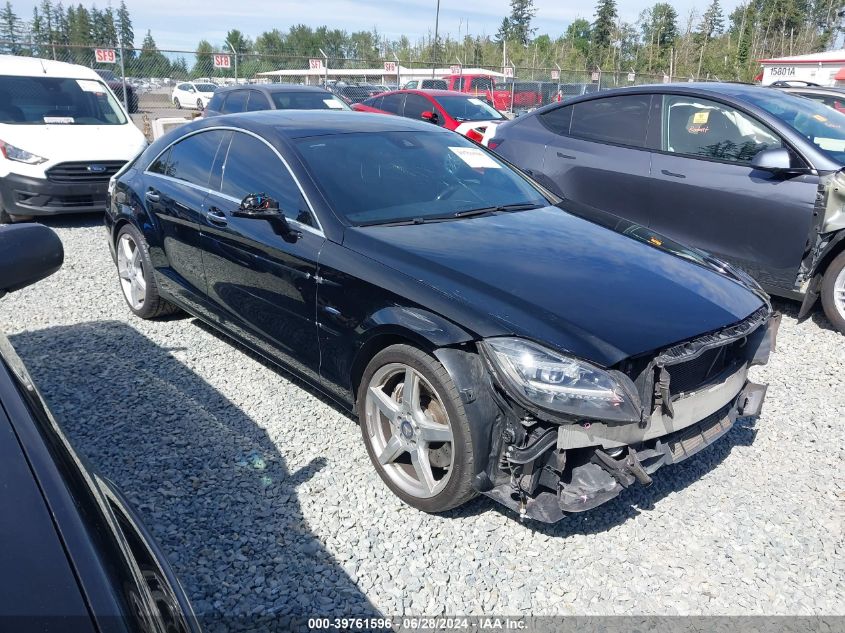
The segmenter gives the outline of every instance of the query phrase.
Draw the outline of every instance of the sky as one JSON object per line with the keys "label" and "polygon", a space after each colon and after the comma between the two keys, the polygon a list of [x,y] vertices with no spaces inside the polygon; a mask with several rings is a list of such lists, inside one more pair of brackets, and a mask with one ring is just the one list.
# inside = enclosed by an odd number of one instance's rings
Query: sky
{"label": "sky", "polygon": [[[244,0],[240,2],[224,0],[125,0],[131,14],[138,45],[149,28],[160,49],[193,49],[201,38],[216,44],[221,44],[228,29],[236,28],[253,38],[263,31],[278,28],[284,31],[292,25],[301,23],[315,27],[323,24],[348,31],[369,30],[374,27],[392,40],[404,34],[414,41],[434,31],[436,0]],[[468,31],[474,35],[495,35],[503,17],[509,13],[510,0],[440,0],[440,36],[449,33],[454,39]],[[569,23],[578,18],[594,19],[595,0],[534,0],[537,11],[534,23],[540,33],[548,33],[554,37],[563,33]],[[621,19],[634,22],[642,10],[654,4],[655,0],[616,0]],[[683,27],[692,8],[703,12],[710,0],[673,0],[672,4],[679,14],[679,27]],[[31,0],[12,0],[13,7],[21,18],[30,19],[35,2]],[[721,0],[726,17],[741,0]],[[106,7],[110,0],[82,0],[89,7],[93,1],[100,9]],[[120,0],[111,0],[112,6],[117,6]]]}

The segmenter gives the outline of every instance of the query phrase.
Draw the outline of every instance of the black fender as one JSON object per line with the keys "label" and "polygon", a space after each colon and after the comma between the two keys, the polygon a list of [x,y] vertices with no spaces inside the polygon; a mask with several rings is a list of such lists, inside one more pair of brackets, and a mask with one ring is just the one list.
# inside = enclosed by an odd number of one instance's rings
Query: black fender
{"label": "black fender", "polygon": [[474,345],[460,348],[443,348],[435,350],[434,354],[449,374],[460,396],[469,425],[473,451],[473,487],[480,492],[488,492],[493,486],[491,472],[497,465],[497,454],[502,442],[496,440],[500,438],[505,422],[505,416],[495,401],[491,374]]}

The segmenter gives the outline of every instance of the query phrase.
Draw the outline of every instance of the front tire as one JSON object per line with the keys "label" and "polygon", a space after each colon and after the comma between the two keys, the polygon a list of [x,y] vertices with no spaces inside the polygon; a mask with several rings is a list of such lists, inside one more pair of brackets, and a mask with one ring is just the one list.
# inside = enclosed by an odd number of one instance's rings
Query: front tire
{"label": "front tire", "polygon": [[198,99],[196,104],[199,111],[202,111],[204,108],[203,103],[201,99]]}
{"label": "front tire", "polygon": [[840,333],[845,334],[845,251],[843,251],[831,262],[824,275],[821,288],[821,299],[826,316]]}
{"label": "front tire", "polygon": [[176,312],[177,308],[159,295],[146,241],[136,227],[128,224],[120,229],[116,242],[118,276],[124,298],[131,311],[137,316],[146,319],[152,319]]}
{"label": "front tire", "polygon": [[471,481],[473,471],[473,454],[469,426],[460,396],[449,374],[437,360],[419,349],[408,345],[394,345],[379,352],[369,363],[363,374],[358,393],[359,422],[365,446],[376,471],[391,491],[410,506],[428,513],[442,512],[461,505],[475,496]]}

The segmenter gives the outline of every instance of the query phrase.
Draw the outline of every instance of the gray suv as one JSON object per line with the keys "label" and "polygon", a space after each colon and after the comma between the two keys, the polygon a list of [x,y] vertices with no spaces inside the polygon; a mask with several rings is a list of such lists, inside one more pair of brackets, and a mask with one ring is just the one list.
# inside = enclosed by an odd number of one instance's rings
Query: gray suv
{"label": "gray suv", "polygon": [[753,275],[769,293],[803,301],[801,317],[808,314],[820,296],[828,319],[845,334],[845,171],[845,115],[817,102],[774,89],[742,84],[701,83],[624,88],[586,95],[540,109],[498,126],[485,136],[484,143],[557,194],[578,205],[616,215],[713,254]]}

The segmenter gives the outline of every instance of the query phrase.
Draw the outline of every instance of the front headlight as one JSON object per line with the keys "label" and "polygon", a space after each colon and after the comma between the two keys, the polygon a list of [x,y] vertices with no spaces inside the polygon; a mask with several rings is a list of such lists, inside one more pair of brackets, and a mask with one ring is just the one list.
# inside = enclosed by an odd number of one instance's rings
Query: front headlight
{"label": "front headlight", "polygon": [[6,159],[32,165],[40,164],[47,161],[47,159],[39,156],[0,140],[0,151]]}
{"label": "front headlight", "polygon": [[527,340],[515,338],[493,338],[484,340],[482,345],[487,357],[493,364],[498,373],[520,397],[541,408],[577,417],[630,422],[640,420],[639,399],[632,384],[626,387],[621,384],[625,377],[617,372],[617,376],[581,360],[564,355]]}

